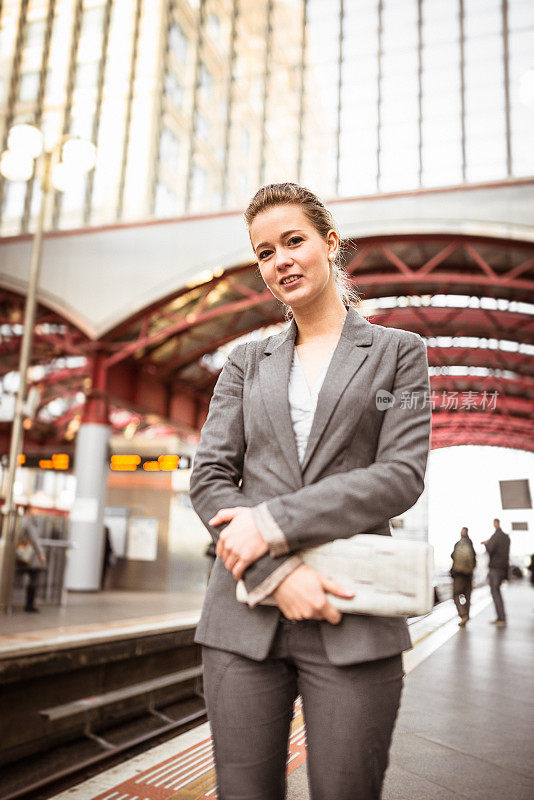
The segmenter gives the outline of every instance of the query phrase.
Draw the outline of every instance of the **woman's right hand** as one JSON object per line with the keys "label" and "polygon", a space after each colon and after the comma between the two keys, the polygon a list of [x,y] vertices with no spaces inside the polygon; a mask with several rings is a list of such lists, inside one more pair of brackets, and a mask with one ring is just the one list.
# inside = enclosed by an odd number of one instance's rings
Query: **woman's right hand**
{"label": "woman's right hand", "polygon": [[310,619],[325,620],[333,624],[338,624],[342,618],[342,613],[331,604],[324,592],[328,592],[337,596],[347,598],[353,597],[354,593],[346,589],[338,583],[320,574],[305,564],[301,564],[286,577],[274,591],[272,595],[278,607],[287,618],[295,620]]}

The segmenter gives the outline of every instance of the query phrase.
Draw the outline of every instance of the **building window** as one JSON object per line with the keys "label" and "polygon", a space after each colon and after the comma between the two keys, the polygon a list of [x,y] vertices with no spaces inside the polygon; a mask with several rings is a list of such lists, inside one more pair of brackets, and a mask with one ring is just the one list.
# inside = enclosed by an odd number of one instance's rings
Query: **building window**
{"label": "building window", "polygon": [[84,139],[91,141],[92,137],[93,123],[94,116],[91,109],[84,109],[84,112],[76,114],[71,118],[70,133],[73,136],[78,136]]}
{"label": "building window", "polygon": [[4,206],[4,216],[8,219],[21,218],[23,214],[27,185],[26,181],[7,181]]}
{"label": "building window", "polygon": [[208,121],[205,117],[200,114],[197,114],[197,122],[196,129],[198,138],[205,141],[209,138],[210,130],[210,125]]}
{"label": "building window", "polygon": [[239,169],[237,176],[237,181],[238,191],[241,196],[246,195],[249,191],[249,175],[245,169]]}
{"label": "building window", "polygon": [[93,60],[96,51],[100,52],[102,44],[102,38],[104,23],[104,6],[97,6],[84,10],[80,38],[78,46],[78,58],[80,62]]}
{"label": "building window", "polygon": [[211,13],[208,17],[206,27],[209,34],[211,36],[215,39],[220,39],[222,30],[221,29],[221,23],[219,17],[215,13]]}
{"label": "building window", "polygon": [[468,182],[501,178],[506,176],[506,147],[504,73],[502,54],[502,14],[501,3],[493,2],[484,4],[470,2],[465,5],[465,90],[466,112],[465,117],[467,176]]}
{"label": "building window", "polygon": [[180,143],[176,136],[168,129],[164,129],[161,135],[160,142],[160,162],[166,167],[174,171],[178,168],[180,152]]}
{"label": "building window", "polygon": [[187,54],[188,41],[181,27],[178,23],[173,23],[169,32],[169,49],[181,63],[185,63]]}
{"label": "building window", "polygon": [[205,169],[204,169],[197,164],[193,166],[192,179],[192,196],[195,201],[201,202],[205,199],[207,183],[207,174]]}
{"label": "building window", "polygon": [[534,171],[534,149],[532,145],[534,125],[534,4],[516,2],[509,4],[510,15],[509,19],[510,29],[510,85],[512,156],[512,171],[514,175],[532,175]]}
{"label": "building window", "polygon": [[46,29],[46,19],[40,19],[29,22],[26,27],[25,38],[25,48],[41,50],[43,47]]}
{"label": "building window", "polygon": [[71,212],[76,212],[82,209],[84,204],[85,198],[86,181],[85,176],[81,176],[73,185],[68,187],[66,191],[62,192],[62,213],[67,215]]}
{"label": "building window", "polygon": [[250,134],[247,129],[243,128],[240,133],[240,148],[243,154],[248,155],[250,151]]}
{"label": "building window", "polygon": [[176,214],[177,204],[177,199],[175,195],[166,184],[159,182],[156,189],[155,206],[155,215],[158,217],[169,217]]}
{"label": "building window", "polygon": [[165,81],[165,94],[168,99],[176,109],[181,109],[183,104],[184,90],[183,86],[178,80],[175,75],[169,72],[166,76]]}
{"label": "building window", "polygon": [[39,86],[40,74],[39,72],[29,72],[22,75],[21,78],[19,88],[19,101],[25,103],[34,102],[37,98]]}
{"label": "building window", "polygon": [[78,63],[76,69],[76,88],[80,88],[85,89],[95,87],[98,81],[98,76],[100,61],[99,60],[86,63]]}
{"label": "building window", "polygon": [[204,97],[210,97],[212,90],[212,84],[213,82],[211,74],[204,64],[202,64],[200,69],[199,84],[200,89]]}

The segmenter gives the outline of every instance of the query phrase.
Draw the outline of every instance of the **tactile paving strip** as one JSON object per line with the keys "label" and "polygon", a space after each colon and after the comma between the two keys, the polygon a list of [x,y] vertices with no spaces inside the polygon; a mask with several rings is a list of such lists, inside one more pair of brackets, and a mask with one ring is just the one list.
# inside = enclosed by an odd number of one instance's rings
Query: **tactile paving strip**
{"label": "tactile paving strip", "polygon": [[[125,781],[120,784],[97,795],[91,800],[216,800],[217,796],[216,778],[214,765],[211,739],[209,738]],[[287,766],[287,774],[291,773],[306,760],[305,730],[301,698],[298,697],[294,705],[294,712],[290,732]]]}

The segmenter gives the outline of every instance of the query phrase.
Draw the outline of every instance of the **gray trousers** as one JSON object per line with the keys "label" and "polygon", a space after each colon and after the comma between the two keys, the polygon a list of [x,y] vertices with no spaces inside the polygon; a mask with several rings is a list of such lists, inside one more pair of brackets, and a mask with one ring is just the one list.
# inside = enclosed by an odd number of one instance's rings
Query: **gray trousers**
{"label": "gray trousers", "polygon": [[505,571],[500,569],[489,569],[489,579],[490,589],[496,612],[497,619],[501,621],[506,621],[506,617],[503,600],[501,592],[501,585],[506,576]]}
{"label": "gray trousers", "polygon": [[286,765],[293,704],[299,693],[302,698],[306,731],[307,769],[311,800],[379,800],[388,760],[388,752],[400,702],[403,682],[402,654],[378,660],[338,667],[327,660],[317,620],[294,621],[281,620],[268,657],[262,661],[255,661],[234,653],[202,645],[204,673],[204,690],[212,738],[218,788],[218,800],[284,800],[286,796]]}
{"label": "gray trousers", "polygon": [[[453,578],[453,597],[458,613],[460,617],[469,616],[470,612],[470,605],[472,589],[472,574],[455,574]],[[460,597],[463,595],[465,601],[463,605],[460,601]]]}

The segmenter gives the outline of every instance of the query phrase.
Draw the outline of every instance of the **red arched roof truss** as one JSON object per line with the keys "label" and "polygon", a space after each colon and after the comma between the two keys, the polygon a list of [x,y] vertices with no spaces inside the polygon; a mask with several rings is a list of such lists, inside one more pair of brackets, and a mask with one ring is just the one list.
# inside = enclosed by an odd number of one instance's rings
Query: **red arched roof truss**
{"label": "red arched roof truss", "polygon": [[[361,310],[372,323],[417,331],[427,342],[434,407],[432,448],[463,444],[497,445],[534,451],[534,243],[459,235],[401,235],[344,242],[346,268],[365,302]],[[189,434],[200,431],[218,373],[203,357],[257,329],[283,322],[282,307],[265,287],[256,264],[241,265],[197,285],[185,287],[127,320],[97,343],[90,343],[64,321],[68,333],[61,337],[37,335],[33,363],[44,363],[56,349],[89,354],[98,348],[112,402],[141,419],[155,412],[177,430]],[[71,391],[87,385],[88,373],[81,371],[78,375],[57,373],[56,386]],[[1,350],[3,371],[16,364],[16,343],[13,339]],[[470,297],[469,304],[460,305],[458,297]],[[41,308],[42,319],[52,313]],[[479,405],[472,405],[476,393]]]}

